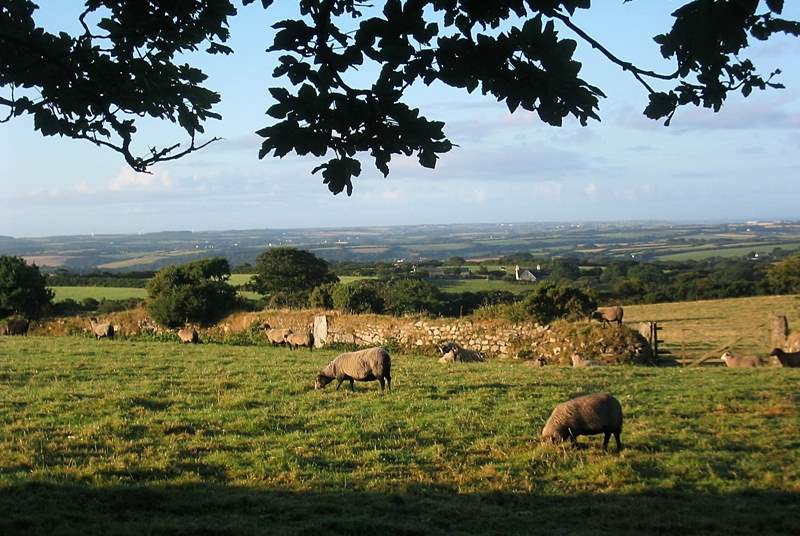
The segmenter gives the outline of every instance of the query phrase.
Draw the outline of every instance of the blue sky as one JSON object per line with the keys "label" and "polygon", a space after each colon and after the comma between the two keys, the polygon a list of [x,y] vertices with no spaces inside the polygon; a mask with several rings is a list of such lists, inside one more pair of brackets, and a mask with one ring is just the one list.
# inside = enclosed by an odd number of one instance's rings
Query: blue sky
{"label": "blue sky", "polygon": [[[641,116],[648,98],[640,85],[587,46],[579,46],[578,57],[584,63],[583,78],[603,89],[609,97],[600,101],[602,122],[583,127],[572,121],[560,129],[544,125],[533,115],[521,110],[512,115],[493,99],[440,86],[411,88],[407,100],[430,117],[447,121],[446,134],[460,146],[442,157],[435,171],[422,168],[414,160],[394,159],[387,180],[366,161],[352,197],[330,195],[319,176],[309,175],[317,160],[293,157],[258,160],[259,138],[252,133],[270,122],[264,112],[272,103],[267,91],[275,58],[263,52],[271,41],[270,23],[291,14],[286,0],[266,13],[257,5],[242,9],[231,25],[234,56],[201,57],[197,62],[211,77],[206,85],[222,93],[222,120],[207,123],[207,132],[225,139],[177,162],[158,165],[150,175],[133,173],[116,153],[74,140],[40,136],[26,117],[0,126],[0,234],[14,236],[250,228],[413,224],[430,223],[632,219],[725,220],[800,218],[796,182],[800,164],[800,40],[778,38],[754,46],[751,55],[763,73],[780,66],[785,90],[760,92],[746,99],[733,95],[720,113],[694,108],[681,110],[669,129]],[[652,36],[669,29],[669,12],[682,2],[639,2],[603,2],[576,21],[621,57],[650,68],[664,67]],[[50,28],[73,30],[81,1],[44,3],[39,19]],[[143,130],[147,144],[184,141],[178,128],[148,123]],[[787,2],[787,17],[800,19],[800,5]]]}

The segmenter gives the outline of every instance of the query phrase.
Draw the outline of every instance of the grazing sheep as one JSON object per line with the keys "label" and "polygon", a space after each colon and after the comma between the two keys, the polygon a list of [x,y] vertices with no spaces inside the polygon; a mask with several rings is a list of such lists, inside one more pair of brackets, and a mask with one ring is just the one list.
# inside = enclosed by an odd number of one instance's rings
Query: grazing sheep
{"label": "grazing sheep", "polygon": [[6,323],[3,330],[2,334],[9,335],[27,335],[30,323],[27,319],[19,318],[9,318]]}
{"label": "grazing sheep", "polygon": [[177,334],[181,342],[185,344],[195,344],[199,342],[199,335],[197,331],[192,327],[186,327],[179,330]]}
{"label": "grazing sheep", "polygon": [[334,379],[338,380],[337,391],[344,380],[349,380],[352,392],[354,389],[354,380],[361,381],[379,381],[383,392],[385,383],[391,391],[391,359],[387,349],[380,347],[365,349],[341,354],[328,364],[318,375],[315,382],[315,389],[323,388]]}
{"label": "grazing sheep", "polygon": [[115,334],[113,325],[108,322],[99,323],[96,317],[92,317],[90,320],[91,330],[97,340],[102,338],[106,338],[113,339]]}
{"label": "grazing sheep", "polygon": [[265,333],[268,340],[272,345],[279,345],[286,344],[288,338],[293,332],[290,328],[276,328],[270,329],[268,328]]}
{"label": "grazing sheep", "polygon": [[286,341],[290,348],[293,350],[299,347],[307,347],[313,352],[314,341],[314,337],[312,331],[308,331],[304,333],[291,333],[286,337]]}
{"label": "grazing sheep", "polygon": [[616,323],[618,325],[622,325],[623,316],[624,312],[622,306],[613,306],[611,307],[600,307],[592,313],[591,318],[597,320],[598,320],[604,324]]}
{"label": "grazing sheep", "polygon": [[760,359],[756,356],[735,356],[727,351],[722,354],[721,359],[726,365],[727,367],[734,368],[755,368],[761,366]]}
{"label": "grazing sheep", "polygon": [[622,408],[618,400],[608,393],[596,393],[575,398],[556,406],[547,421],[542,431],[541,436],[543,440],[562,441],[568,438],[575,444],[578,436],[604,433],[603,450],[607,449],[610,436],[614,435],[618,452],[622,447],[620,436],[622,430],[623,418]]}
{"label": "grazing sheep", "polygon": [[526,360],[523,363],[524,367],[525,366],[537,368],[543,367],[546,365],[546,361],[543,358],[539,357],[534,359]]}
{"label": "grazing sheep", "polygon": [[795,368],[800,367],[800,352],[786,352],[781,349],[777,348],[773,349],[770,355],[775,357],[780,364],[781,367],[788,367]]}
{"label": "grazing sheep", "polygon": [[485,359],[483,354],[474,350],[466,349],[461,346],[457,343],[452,341],[448,341],[440,346],[439,349],[443,356],[438,360],[439,363],[460,362],[481,362]]}
{"label": "grazing sheep", "polygon": [[576,368],[587,368],[592,367],[605,366],[605,363],[598,361],[581,357],[576,352],[571,355],[572,366]]}

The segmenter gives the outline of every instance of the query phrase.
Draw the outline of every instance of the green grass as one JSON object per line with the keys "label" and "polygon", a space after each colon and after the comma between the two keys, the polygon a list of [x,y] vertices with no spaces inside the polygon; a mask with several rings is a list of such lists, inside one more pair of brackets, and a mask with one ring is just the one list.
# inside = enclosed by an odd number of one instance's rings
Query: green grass
{"label": "green grass", "polygon": [[55,294],[55,301],[60,301],[70,299],[80,301],[86,298],[118,300],[133,298],[146,298],[146,290],[142,288],[112,287],[67,286],[61,287],[51,287]]}
{"label": "green grass", "polygon": [[[358,392],[310,389],[314,374],[335,355],[333,351],[299,352],[271,348],[92,340],[87,338],[0,337],[0,533],[360,534],[367,533],[434,534],[584,533],[645,534],[797,534],[800,530],[800,453],[797,442],[798,369],[737,370],[618,367],[604,369],[528,368],[506,360],[463,366],[441,366],[430,356],[394,355],[394,390],[381,396],[376,383],[358,384]],[[622,453],[600,451],[599,437],[581,438],[581,449],[539,445],[537,435],[554,404],[579,393],[609,389],[621,400],[625,413]]]}
{"label": "green grass", "polygon": [[235,285],[242,285],[250,281],[254,274],[231,274],[229,281],[230,284]]}
{"label": "green grass", "polygon": [[451,293],[472,292],[494,290],[502,290],[517,293],[521,293],[532,289],[535,285],[499,280],[471,279],[430,279],[429,281],[445,292]]}
{"label": "green grass", "polygon": [[780,247],[786,250],[791,250],[800,248],[800,242],[782,242],[778,243],[773,242],[764,244],[758,243],[753,243],[749,245],[732,245],[728,247],[719,247],[706,249],[702,248],[697,248],[699,250],[667,254],[660,254],[656,255],[658,260],[685,261],[690,260],[701,260],[713,257],[739,257],[744,256],[752,252],[763,254],[771,252],[776,247]]}
{"label": "green grass", "polygon": [[770,316],[774,314],[786,316],[790,327],[795,331],[800,329],[800,295],[768,296],[641,305],[625,305],[623,320],[634,328],[636,323],[643,321],[657,321],[663,329],[659,334],[665,342],[663,346],[671,351],[677,358],[696,359],[713,353],[715,358],[721,355],[723,347],[729,347],[735,353],[749,353],[766,357],[772,348],[770,341]]}

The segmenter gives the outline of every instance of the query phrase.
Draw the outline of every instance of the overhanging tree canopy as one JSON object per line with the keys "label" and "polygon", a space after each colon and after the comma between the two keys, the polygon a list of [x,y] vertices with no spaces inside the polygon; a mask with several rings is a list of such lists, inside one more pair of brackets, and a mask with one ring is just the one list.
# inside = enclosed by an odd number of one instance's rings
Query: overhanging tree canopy
{"label": "overhanging tree canopy", "polygon": [[[631,64],[602,45],[574,22],[578,10],[602,9],[588,0],[387,0],[381,10],[354,0],[298,0],[300,18],[275,22],[277,32],[269,51],[280,53],[273,75],[286,86],[269,88],[276,102],[267,112],[276,121],[257,132],[264,138],[258,157],[296,154],[330,158],[316,168],[332,193],[352,192],[352,179],[361,173],[360,155],[368,154],[386,177],[393,155],[415,155],[422,166],[433,168],[441,154],[453,148],[441,121],[431,120],[403,102],[404,92],[415,83],[430,85],[436,82],[471,92],[479,88],[513,110],[520,108],[537,113],[543,122],[559,127],[569,115],[584,125],[598,117],[601,89],[580,78],[581,64],[572,57],[579,43],[598,49],[606,59],[634,77],[650,96],[644,115],[670,123],[678,107],[690,104],[719,110],[730,92],[783,87],[772,79],[780,70],[764,76],[744,54],[752,39],[765,40],[778,33],[800,36],[800,22],[781,18],[784,0],[692,0],[674,11],[672,28],[655,38],[664,57],[675,64],[671,72],[658,73]],[[42,135],[61,135],[84,140],[119,151],[134,170],[145,171],[155,163],[182,157],[217,139],[198,144],[194,140],[208,118],[221,118],[211,109],[220,99],[219,94],[200,85],[207,77],[200,69],[182,61],[181,54],[204,47],[209,54],[230,54],[228,22],[238,11],[230,0],[188,0],[177,2],[106,0],[87,0],[79,18],[83,34],[51,33],[34,22],[35,4],[28,0],[6,0],[0,4],[0,74],[0,104],[7,112],[0,122],[29,113]],[[190,138],[187,146],[152,147],[145,155],[136,155],[133,145],[139,119],[148,117],[177,122]],[[371,64],[376,75],[370,84],[356,87],[351,73],[365,64]],[[274,0],[260,0],[264,9],[269,9]]]}

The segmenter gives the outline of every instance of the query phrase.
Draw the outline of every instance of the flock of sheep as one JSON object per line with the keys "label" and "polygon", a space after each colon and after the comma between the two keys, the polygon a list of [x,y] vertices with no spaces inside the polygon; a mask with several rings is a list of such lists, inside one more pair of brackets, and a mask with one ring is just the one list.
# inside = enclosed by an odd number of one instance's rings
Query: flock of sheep
{"label": "flock of sheep", "polygon": [[[563,441],[569,439],[574,443],[580,435],[604,434],[603,449],[607,448],[610,437],[614,436],[618,451],[622,446],[620,436],[622,431],[623,413],[619,401],[608,393],[595,393],[571,399],[555,407],[541,432],[542,439],[548,441]],[[391,357],[384,347],[374,347],[357,351],[342,353],[319,372],[314,383],[315,389],[321,389],[336,379],[338,390],[346,380],[354,392],[354,381],[378,381],[382,391],[391,389]],[[314,340],[313,332],[309,329],[297,334],[287,328],[272,328],[266,324],[264,334],[272,345],[286,345],[293,350],[300,347],[306,347],[313,352]],[[481,353],[467,349],[452,340],[439,346],[441,357],[438,362],[477,362],[485,359]],[[728,368],[752,368],[761,366],[761,360],[756,356],[737,356],[725,351],[721,359]],[[605,323],[622,324],[623,312],[622,306],[599,308],[591,317]],[[776,348],[770,353],[781,367],[800,367],[800,352],[787,352]],[[111,322],[100,322],[95,318],[90,318],[90,329],[96,339],[114,338],[115,330]],[[30,324],[25,320],[11,319],[5,325],[3,334],[14,335],[25,335]],[[195,328],[187,326],[177,331],[181,343],[199,343],[199,334]],[[590,367],[603,365],[573,353],[572,362],[573,367]],[[545,362],[539,358],[525,362],[531,366],[543,366]]]}

